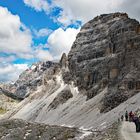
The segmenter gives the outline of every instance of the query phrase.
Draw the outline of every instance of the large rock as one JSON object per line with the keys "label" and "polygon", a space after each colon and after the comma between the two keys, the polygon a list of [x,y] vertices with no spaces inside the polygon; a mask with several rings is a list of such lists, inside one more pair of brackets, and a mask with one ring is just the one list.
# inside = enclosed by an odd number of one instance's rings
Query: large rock
{"label": "large rock", "polygon": [[106,87],[108,87],[108,92],[105,96],[103,100],[103,104],[101,108],[101,112],[104,112],[110,110],[129,98],[130,97],[140,91],[140,26],[139,22],[133,19],[130,19],[126,13],[115,13],[113,14],[107,14],[98,16],[84,25],[81,29],[80,33],[78,34],[76,39],[70,51],[68,56],[69,64],[69,68],[72,79],[79,88],[81,92],[82,90],[87,96],[87,100],[92,98],[100,92]]}
{"label": "large rock", "polygon": [[52,109],[56,109],[59,105],[66,103],[69,99],[73,97],[73,95],[70,90],[71,89],[66,89],[62,91],[59,93],[59,94],[52,102],[49,106],[50,110]]}
{"label": "large rock", "polygon": [[68,59],[66,54],[64,53],[63,52],[61,59],[60,60],[60,64],[61,68],[66,68],[68,65]]}

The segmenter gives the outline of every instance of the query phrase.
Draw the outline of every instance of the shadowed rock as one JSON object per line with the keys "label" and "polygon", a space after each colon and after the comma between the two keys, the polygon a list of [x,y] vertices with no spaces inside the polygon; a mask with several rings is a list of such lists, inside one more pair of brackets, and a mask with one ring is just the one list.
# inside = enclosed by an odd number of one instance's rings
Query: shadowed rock
{"label": "shadowed rock", "polygon": [[52,102],[49,106],[50,110],[52,109],[56,109],[59,105],[64,104],[66,102],[68,102],[66,101],[73,97],[72,93],[71,93],[70,89],[66,89],[62,91],[59,93],[59,94]]}
{"label": "shadowed rock", "polygon": [[105,14],[97,17],[85,24],[81,29],[81,30],[72,46],[72,47],[68,55],[69,67],[71,78],[75,83],[79,87],[80,91],[84,91],[87,96],[87,100],[92,98],[99,93],[106,87],[108,87],[108,92],[102,101],[103,102],[101,111],[105,112],[110,110],[140,91],[140,31],[140,26],[139,22],[133,19],[130,19],[126,13],[114,13],[112,14]]}
{"label": "shadowed rock", "polygon": [[0,86],[0,93],[5,95],[6,96],[11,98],[15,100],[19,100],[20,101],[24,99],[24,98],[17,96],[15,94],[8,91],[4,89],[3,90]]}

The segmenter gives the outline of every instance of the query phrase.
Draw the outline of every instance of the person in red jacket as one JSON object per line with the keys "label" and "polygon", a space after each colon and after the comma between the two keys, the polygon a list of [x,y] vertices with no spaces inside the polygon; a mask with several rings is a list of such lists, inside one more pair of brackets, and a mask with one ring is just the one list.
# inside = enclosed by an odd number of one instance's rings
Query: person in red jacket
{"label": "person in red jacket", "polygon": [[129,112],[129,121],[132,122],[133,120],[134,114],[131,110],[131,112]]}

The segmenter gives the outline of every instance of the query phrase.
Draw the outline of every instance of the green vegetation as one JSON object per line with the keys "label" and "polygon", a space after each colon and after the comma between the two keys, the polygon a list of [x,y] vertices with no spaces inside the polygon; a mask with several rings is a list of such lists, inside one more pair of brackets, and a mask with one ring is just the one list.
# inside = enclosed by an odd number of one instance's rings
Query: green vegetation
{"label": "green vegetation", "polygon": [[9,101],[9,102],[14,103],[18,103],[20,102],[12,99],[10,100]]}
{"label": "green vegetation", "polygon": [[1,107],[0,108],[0,114],[5,114],[7,111]]}

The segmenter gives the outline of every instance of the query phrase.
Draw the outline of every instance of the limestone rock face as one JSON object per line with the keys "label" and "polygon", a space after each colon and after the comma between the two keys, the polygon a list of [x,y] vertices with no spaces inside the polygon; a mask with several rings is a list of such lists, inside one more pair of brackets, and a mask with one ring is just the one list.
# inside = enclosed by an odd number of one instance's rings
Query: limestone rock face
{"label": "limestone rock face", "polygon": [[64,53],[63,53],[61,58],[60,63],[61,68],[66,68],[68,66],[68,62],[67,55]]}
{"label": "limestone rock face", "polygon": [[38,87],[44,85],[46,85],[48,80],[53,79],[53,76],[59,72],[60,68],[60,67],[59,63],[51,62],[52,61],[47,61],[45,62],[40,62],[36,64],[34,64],[28,69],[22,73],[19,77],[19,79],[15,82],[14,86],[15,88],[15,92],[13,93],[19,97],[25,98],[27,96],[31,93],[32,93],[37,90]]}
{"label": "limestone rock face", "polygon": [[96,95],[100,92],[106,87],[108,87],[108,91],[103,100],[102,99],[102,104],[101,111],[105,112],[110,110],[129,98],[130,97],[140,91],[140,26],[139,22],[133,19],[130,19],[126,13],[116,13],[114,14],[107,14],[99,16],[90,21],[83,26],[74,43],[69,53],[68,57],[70,74],[72,79],[79,88],[81,92],[82,90],[87,95],[87,99],[90,99]]}
{"label": "limestone rock face", "polygon": [[67,101],[68,100],[73,97],[73,95],[70,90],[71,89],[66,89],[62,91],[59,93],[59,94],[52,102],[49,106],[50,110],[52,109],[56,109],[59,105],[66,103]]}

